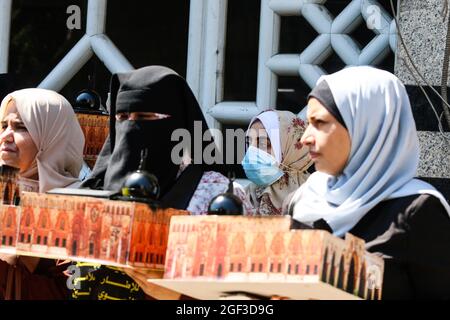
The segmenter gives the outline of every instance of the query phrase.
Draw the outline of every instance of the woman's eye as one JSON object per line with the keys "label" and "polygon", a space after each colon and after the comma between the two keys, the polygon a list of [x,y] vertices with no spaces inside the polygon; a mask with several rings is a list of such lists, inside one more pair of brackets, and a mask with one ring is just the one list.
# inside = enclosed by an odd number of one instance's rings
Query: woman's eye
{"label": "woman's eye", "polygon": [[170,117],[170,115],[157,113],[149,112],[131,112],[128,118],[129,120],[138,121],[148,121],[165,119]]}
{"label": "woman's eye", "polygon": [[259,148],[264,150],[268,148],[269,146],[270,148],[270,141],[269,139],[265,137],[261,137],[259,140]]}
{"label": "woman's eye", "polygon": [[12,123],[12,127],[14,131],[28,131],[24,124],[22,123]]}
{"label": "woman's eye", "polygon": [[116,120],[121,121],[127,120],[129,116],[127,113],[118,113],[120,114],[116,114]]}
{"label": "woman's eye", "polygon": [[317,127],[318,126],[325,124],[326,122],[323,120],[317,119],[319,120],[315,120],[314,123]]}

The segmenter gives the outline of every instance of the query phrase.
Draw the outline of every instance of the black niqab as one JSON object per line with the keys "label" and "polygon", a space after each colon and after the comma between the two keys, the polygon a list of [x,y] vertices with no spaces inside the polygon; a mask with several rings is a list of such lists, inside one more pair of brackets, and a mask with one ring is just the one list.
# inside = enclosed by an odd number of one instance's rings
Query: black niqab
{"label": "black niqab", "polygon": [[[180,142],[171,140],[172,132],[180,127],[188,130],[192,138],[194,137],[194,122],[199,120],[202,124],[202,133],[208,129],[207,124],[199,105],[185,80],[172,70],[161,66],[149,66],[128,73],[114,74],[111,81],[110,112],[110,135],[105,143],[90,177],[83,183],[83,187],[116,191],[120,190],[127,175],[138,169],[141,151],[144,147],[149,149],[149,157],[146,170],[156,175],[160,184],[162,204],[179,209],[186,209],[204,171],[211,169],[204,164],[190,164],[177,180],[179,165],[173,163],[171,158],[172,148]],[[116,121],[116,113],[124,113],[138,112],[151,112],[170,115],[165,119],[147,121],[135,120]],[[196,141],[191,143],[202,143],[202,151],[206,145],[201,141]]]}

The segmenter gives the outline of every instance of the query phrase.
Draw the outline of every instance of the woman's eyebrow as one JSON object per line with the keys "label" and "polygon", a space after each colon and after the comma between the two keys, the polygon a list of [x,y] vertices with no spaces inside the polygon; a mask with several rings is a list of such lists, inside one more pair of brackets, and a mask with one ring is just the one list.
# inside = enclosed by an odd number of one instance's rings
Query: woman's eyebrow
{"label": "woman's eyebrow", "polygon": [[313,122],[319,120],[320,120],[324,117],[320,115],[314,114],[315,115],[310,115],[312,116],[308,117],[308,122]]}
{"label": "woman's eyebrow", "polygon": [[7,125],[10,121],[15,125],[24,125],[24,122],[20,119],[14,119],[12,120],[2,120],[1,123],[2,127],[3,125]]}

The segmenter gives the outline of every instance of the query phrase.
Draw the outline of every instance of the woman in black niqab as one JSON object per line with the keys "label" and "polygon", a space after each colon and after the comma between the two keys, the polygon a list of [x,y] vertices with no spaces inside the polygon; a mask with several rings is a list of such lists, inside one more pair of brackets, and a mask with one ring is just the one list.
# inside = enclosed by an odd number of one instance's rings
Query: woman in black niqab
{"label": "woman in black niqab", "polygon": [[[161,66],[149,66],[131,72],[112,75],[109,106],[110,116],[110,134],[101,151],[91,175],[81,186],[85,188],[109,190],[119,192],[127,176],[138,169],[142,149],[148,149],[149,158],[145,170],[157,176],[160,187],[160,195],[159,200],[162,206],[186,210],[204,174],[220,170],[220,165],[208,165],[204,163],[189,164],[184,168],[171,157],[173,148],[180,142],[171,140],[173,132],[177,129],[185,129],[190,133],[191,143],[201,144],[202,155],[205,147],[214,142],[210,141],[203,142],[202,137],[208,127],[198,103],[185,80],[172,70]],[[81,289],[72,292],[73,299],[96,299],[103,292],[116,299],[144,299],[144,291],[131,292],[123,286],[114,286],[103,280],[109,277],[115,283],[128,283],[133,281],[124,272],[120,272],[107,266],[97,267],[84,264],[78,265],[82,278],[89,273],[95,273],[95,281],[80,281]],[[201,141],[194,141],[194,127],[201,125],[201,136],[196,132]],[[208,196],[215,196],[209,188]],[[196,150],[193,144],[190,150]]]}
{"label": "woman in black niqab", "polygon": [[[90,177],[82,184],[82,188],[101,189],[119,192],[128,175],[138,169],[142,150],[147,148],[149,157],[144,169],[157,177],[160,188],[159,202],[164,206],[179,209],[186,209],[205,171],[219,168],[202,164],[188,164],[183,171],[178,160],[171,158],[173,148],[180,142],[171,140],[173,131],[184,128],[190,134],[192,150],[194,150],[194,143],[200,143],[202,153],[206,144],[201,139],[208,126],[198,103],[185,80],[172,70],[161,66],[149,66],[131,72],[115,74],[111,80],[109,111],[110,111],[110,133],[101,151]],[[144,299],[144,294],[142,289],[134,293],[120,286],[109,285],[107,281],[101,281],[107,277],[113,278],[115,283],[126,283],[132,281],[125,273],[114,270],[107,266],[97,267],[84,264],[78,266],[82,276],[94,272],[96,281],[80,281],[81,290],[71,292],[74,299],[96,299],[101,292],[105,292],[110,296],[120,299]],[[194,125],[201,126],[200,141],[194,141]],[[77,295],[81,291],[89,294]]]}
{"label": "woman in black niqab", "polygon": [[[90,177],[83,183],[82,187],[115,191],[120,190],[128,174],[138,169],[140,158],[141,150],[148,148],[149,158],[146,170],[156,175],[161,189],[160,200],[163,205],[179,209],[186,209],[193,194],[205,170],[213,170],[218,171],[218,167],[209,166],[203,163],[199,164],[191,164],[177,177],[180,171],[180,165],[175,163],[171,158],[172,150],[180,142],[171,140],[172,133],[177,129],[186,129],[190,134],[192,140],[194,136],[194,126],[196,121],[201,124],[202,132],[201,138],[208,127],[198,103],[185,80],[172,70],[162,66],[150,66],[126,73],[114,74],[111,81],[111,93],[109,106],[110,116],[110,134],[105,143]],[[131,120],[126,117],[134,113],[142,114],[151,113],[167,116],[150,120]],[[202,143],[202,152],[208,142],[190,140],[193,143]]]}

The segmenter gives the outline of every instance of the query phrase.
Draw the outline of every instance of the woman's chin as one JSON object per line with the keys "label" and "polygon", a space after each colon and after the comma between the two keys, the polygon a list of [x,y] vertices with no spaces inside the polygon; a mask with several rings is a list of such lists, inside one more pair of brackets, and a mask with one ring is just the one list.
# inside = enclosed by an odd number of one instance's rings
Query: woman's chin
{"label": "woman's chin", "polygon": [[317,159],[313,160],[314,166],[316,171],[317,171],[321,172],[326,173],[327,169],[325,165],[324,167],[321,162],[316,160]]}
{"label": "woman's chin", "polygon": [[0,165],[6,165],[12,167],[19,168],[19,162],[17,158],[8,156],[9,155],[5,155],[4,152],[1,152],[0,155]]}
{"label": "woman's chin", "polygon": [[334,176],[338,175],[338,174],[334,168],[329,168],[328,166],[324,166],[317,162],[315,162],[315,167],[316,171],[323,173]]}

